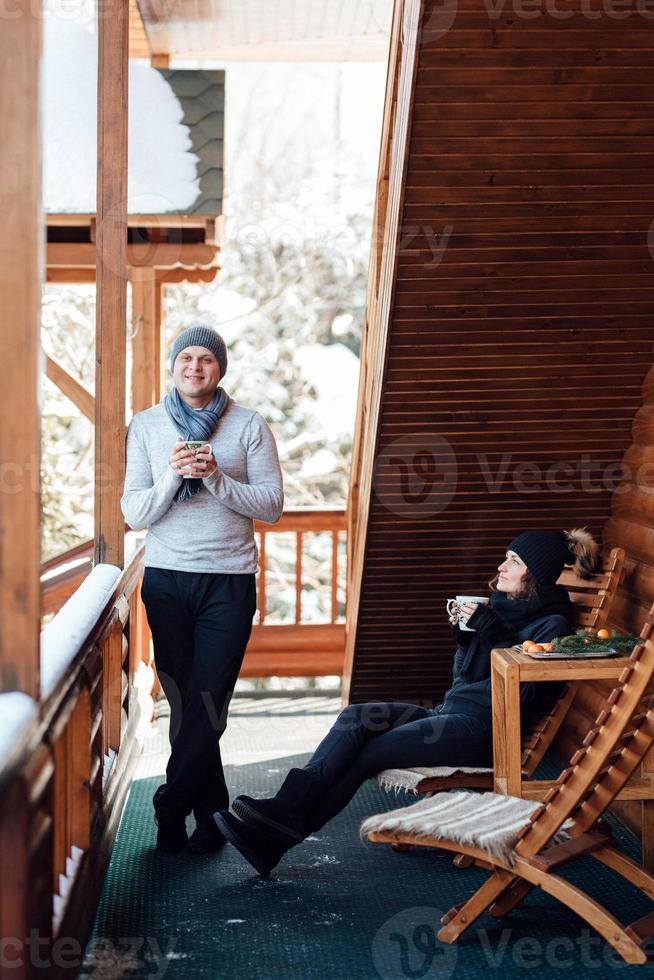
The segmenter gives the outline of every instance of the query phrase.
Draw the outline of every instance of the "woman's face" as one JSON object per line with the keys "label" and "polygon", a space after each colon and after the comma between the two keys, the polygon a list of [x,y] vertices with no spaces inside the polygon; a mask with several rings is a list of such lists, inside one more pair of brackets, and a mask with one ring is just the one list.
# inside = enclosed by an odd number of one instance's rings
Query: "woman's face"
{"label": "woman's face", "polygon": [[518,593],[521,591],[523,579],[528,567],[514,551],[507,551],[505,561],[498,567],[499,577],[497,584],[497,589],[510,595]]}

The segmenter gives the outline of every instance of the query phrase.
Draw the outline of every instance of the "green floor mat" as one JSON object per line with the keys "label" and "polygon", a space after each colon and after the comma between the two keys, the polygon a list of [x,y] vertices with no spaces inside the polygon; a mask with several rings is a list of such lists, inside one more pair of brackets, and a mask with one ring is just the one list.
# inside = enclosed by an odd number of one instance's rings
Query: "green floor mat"
{"label": "green floor mat", "polygon": [[[627,968],[620,957],[576,916],[548,896],[535,892],[510,918],[498,923],[486,914],[455,946],[444,946],[435,939],[441,913],[470,895],[486,876],[482,870],[453,868],[450,855],[416,849],[399,854],[384,846],[365,844],[358,839],[358,827],[365,816],[411,801],[406,796],[389,797],[373,782],[366,783],[346,810],[321,831],[291,851],[268,879],[260,879],[232,847],[204,856],[159,854],[154,848],[151,796],[161,777],[133,782],[120,826],[82,975],[104,980],[116,977],[143,977],[188,980],[305,978],[309,980],[345,980],[506,976],[614,977]],[[619,919],[630,921],[651,910],[651,903],[590,859],[582,859],[567,876],[606,903]],[[282,772],[308,758],[304,756],[225,768],[232,791],[269,796],[280,784]],[[616,823],[625,850],[637,855],[636,840]],[[650,968],[630,967],[630,976]]]}

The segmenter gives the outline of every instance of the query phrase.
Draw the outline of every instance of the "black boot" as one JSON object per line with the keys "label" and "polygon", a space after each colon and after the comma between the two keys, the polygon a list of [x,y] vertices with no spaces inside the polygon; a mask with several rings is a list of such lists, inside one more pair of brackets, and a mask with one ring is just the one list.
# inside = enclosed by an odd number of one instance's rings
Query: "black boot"
{"label": "black boot", "polygon": [[226,842],[225,838],[219,830],[212,816],[207,818],[203,818],[197,822],[196,828],[190,836],[186,845],[186,851],[190,853],[199,854],[213,853],[223,847]]}
{"label": "black boot", "polygon": [[253,827],[245,823],[229,811],[224,810],[213,814],[218,829],[224,836],[241,854],[261,876],[267,876],[278,863],[286,852],[296,843],[288,837],[280,835],[271,830]]}
{"label": "black boot", "polygon": [[187,836],[185,824],[185,815],[176,812],[162,809],[155,810],[154,818],[157,828],[157,849],[164,852],[175,853],[183,851],[187,844]]}
{"label": "black boot", "polygon": [[231,807],[241,820],[254,827],[271,829],[288,837],[295,843],[302,841],[308,834],[307,820],[317,800],[325,788],[321,780],[304,769],[291,769],[275,797],[257,800],[245,795],[237,796]]}

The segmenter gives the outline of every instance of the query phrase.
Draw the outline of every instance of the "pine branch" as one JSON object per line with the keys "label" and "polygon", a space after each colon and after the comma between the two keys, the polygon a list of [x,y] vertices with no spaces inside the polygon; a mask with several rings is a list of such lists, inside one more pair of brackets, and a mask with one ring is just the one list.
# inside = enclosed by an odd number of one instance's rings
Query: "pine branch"
{"label": "pine branch", "polygon": [[602,652],[631,653],[635,645],[644,645],[644,640],[640,637],[635,635],[621,633],[615,630],[609,630],[609,637],[599,637],[594,633],[581,629],[574,634],[559,638],[555,638],[552,642],[554,650],[564,652],[573,656],[584,656],[589,653],[593,652],[597,653]]}

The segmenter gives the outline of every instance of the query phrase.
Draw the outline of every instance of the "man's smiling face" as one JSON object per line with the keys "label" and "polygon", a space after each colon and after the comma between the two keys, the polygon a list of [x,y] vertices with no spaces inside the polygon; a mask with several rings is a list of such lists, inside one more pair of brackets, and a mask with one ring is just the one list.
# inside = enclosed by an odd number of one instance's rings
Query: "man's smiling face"
{"label": "man's smiling face", "polygon": [[182,398],[194,407],[202,407],[208,403],[213,396],[220,381],[221,376],[219,363],[213,353],[206,348],[199,346],[192,346],[182,350],[175,360],[173,371],[174,384]]}

